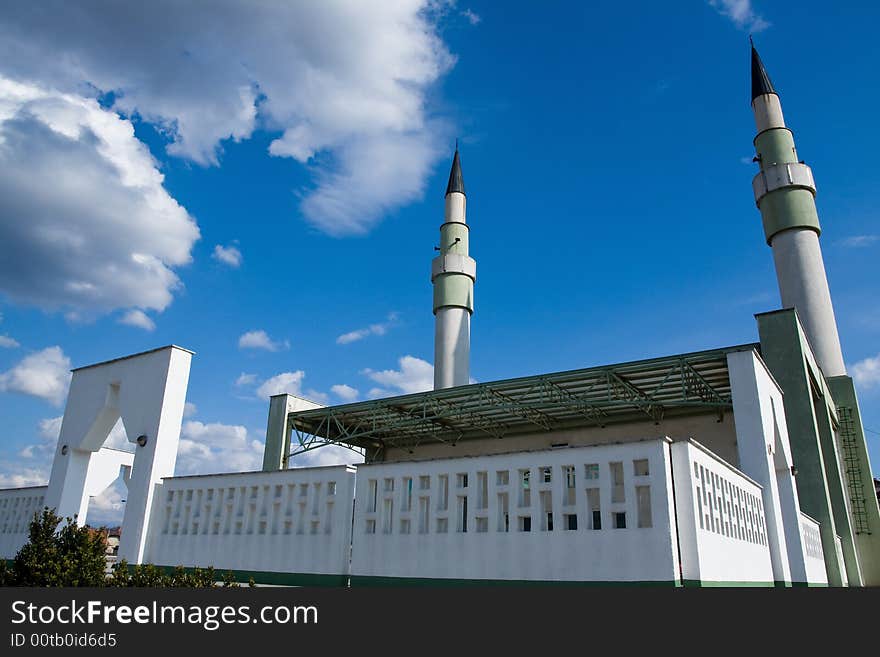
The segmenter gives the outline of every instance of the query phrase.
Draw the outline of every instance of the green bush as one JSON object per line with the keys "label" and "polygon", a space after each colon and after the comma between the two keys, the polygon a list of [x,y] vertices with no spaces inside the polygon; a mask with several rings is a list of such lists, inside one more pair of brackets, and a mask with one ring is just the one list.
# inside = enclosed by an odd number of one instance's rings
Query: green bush
{"label": "green bush", "polygon": [[222,587],[239,587],[231,570],[219,577],[213,567],[188,569],[179,566],[171,571],[151,564],[128,565],[124,559],[115,564],[110,575],[106,574],[106,535],[104,531],[78,526],[74,520],[66,517],[64,526],[58,529],[63,520],[47,506],[41,513],[36,513],[29,526],[29,540],[18,552],[10,569],[4,560],[0,560],[0,586],[58,587],[98,587],[105,586],[128,587]]}

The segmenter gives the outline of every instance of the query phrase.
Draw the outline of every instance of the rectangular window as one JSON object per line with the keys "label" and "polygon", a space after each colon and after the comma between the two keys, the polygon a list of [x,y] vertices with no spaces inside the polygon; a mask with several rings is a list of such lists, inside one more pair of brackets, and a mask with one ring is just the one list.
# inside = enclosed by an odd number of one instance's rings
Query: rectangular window
{"label": "rectangular window", "polygon": [[[375,519],[367,519],[365,525],[365,534],[376,534],[376,523]],[[289,523],[286,523],[286,531],[288,528]]]}
{"label": "rectangular window", "polygon": [[637,508],[638,512],[637,525],[640,528],[648,528],[652,527],[652,520],[651,501],[650,486],[636,486],[636,493]]}
{"label": "rectangular window", "polygon": [[573,490],[576,486],[576,479],[575,468],[572,464],[567,466],[563,466],[563,470],[565,479],[565,487]]}
{"label": "rectangular window", "polygon": [[477,472],[477,509],[486,509],[488,506],[488,472]]}
{"label": "rectangular window", "polygon": [[484,533],[488,532],[488,518],[484,517],[477,517],[476,520],[476,533]]}
{"label": "rectangular window", "polygon": [[621,529],[626,528],[626,512],[613,512],[614,526],[617,529]]}
{"label": "rectangular window", "polygon": [[411,477],[405,477],[403,480],[403,488],[401,498],[401,511],[407,511],[411,510],[413,481]]}
{"label": "rectangular window", "polygon": [[303,498],[308,496],[308,484],[300,484],[300,497]]}
{"label": "rectangular window", "polygon": [[457,531],[465,534],[468,530],[467,526],[468,514],[467,504],[468,500],[467,496],[458,496]]}
{"label": "rectangular window", "polygon": [[392,492],[394,489],[394,479],[392,478],[385,478],[384,481],[384,491],[387,492]]}
{"label": "rectangular window", "polygon": [[649,475],[649,461],[646,459],[633,460],[634,470],[634,476],[645,476]]}
{"label": "rectangular window", "polygon": [[541,468],[542,478],[543,483],[551,483],[552,479],[552,468],[546,466]]}
{"label": "rectangular window", "polygon": [[509,532],[509,500],[508,493],[498,493],[498,532]]}
{"label": "rectangular window", "polygon": [[590,525],[589,529],[596,530],[600,530],[602,527],[601,519],[600,496],[600,490],[597,488],[591,488],[586,490],[587,496],[587,500],[588,518],[590,518]]}
{"label": "rectangular window", "polygon": [[428,533],[429,521],[429,497],[421,497],[419,501],[419,533],[424,534]]}
{"label": "rectangular window", "polygon": [[599,480],[599,464],[585,464],[585,479],[590,480]]}
{"label": "rectangular window", "polygon": [[542,516],[541,531],[553,531],[552,493],[549,491],[540,491],[540,499]]}
{"label": "rectangular window", "polygon": [[406,534],[410,534],[410,519],[401,519],[400,522],[399,533],[403,535]]}
{"label": "rectangular window", "polygon": [[625,501],[623,462],[611,462],[609,466],[611,478],[612,490],[611,503],[621,503]]}
{"label": "rectangular window", "polygon": [[369,492],[368,493],[368,497],[367,512],[375,512],[377,509],[377,480],[371,478],[368,483]]}
{"label": "rectangular window", "polygon": [[519,516],[519,531],[524,532],[531,532],[531,516]]}
{"label": "rectangular window", "polygon": [[577,514],[564,514],[564,524],[563,526],[565,530],[577,530]]}
{"label": "rectangular window", "polygon": [[500,486],[504,486],[509,484],[509,471],[505,470],[496,472],[496,485]]}
{"label": "rectangular window", "polygon": [[430,476],[419,476],[419,484],[420,490],[430,490]]}
{"label": "rectangular window", "polygon": [[389,499],[384,500],[383,517],[383,533],[388,534],[392,534],[393,524],[393,500]]}
{"label": "rectangular window", "polygon": [[457,488],[468,488],[468,473],[458,473],[457,476]]}
{"label": "rectangular window", "polygon": [[448,532],[448,520],[445,518],[437,518],[437,534],[444,534]]}
{"label": "rectangular window", "polygon": [[[332,496],[336,494],[336,482],[332,481],[328,482],[327,495]],[[280,497],[280,489],[276,496],[276,497]]]}
{"label": "rectangular window", "polygon": [[520,490],[520,494],[519,505],[522,507],[530,506],[531,502],[530,495],[530,470],[519,470]]}
{"label": "rectangular window", "polygon": [[449,480],[448,475],[439,475],[439,482],[438,510],[446,510],[448,507],[448,498]]}

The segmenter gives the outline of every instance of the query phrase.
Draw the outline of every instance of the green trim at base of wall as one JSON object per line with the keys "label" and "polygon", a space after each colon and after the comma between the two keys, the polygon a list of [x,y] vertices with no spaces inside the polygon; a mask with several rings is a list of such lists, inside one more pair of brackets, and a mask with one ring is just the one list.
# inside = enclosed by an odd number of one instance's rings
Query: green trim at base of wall
{"label": "green trim at base of wall", "polygon": [[373,576],[353,576],[351,578],[351,587],[450,587],[475,586],[544,586],[567,587],[612,586],[621,587],[656,587],[671,588],[681,586],[680,582],[676,580],[646,581],[570,581],[548,580],[514,580],[480,579],[428,578]]}
{"label": "green trim at base of wall", "polygon": [[798,582],[792,582],[792,588],[828,588],[830,584],[824,583]]}
{"label": "green trim at base of wall", "polygon": [[752,588],[772,588],[775,586],[781,586],[784,584],[771,581],[713,581],[691,580],[683,580],[682,585],[686,588],[741,588],[745,587]]}
{"label": "green trim at base of wall", "polygon": [[[284,586],[309,586],[346,587],[348,583],[348,575],[279,572],[269,571],[256,571],[216,568],[214,572],[221,576],[228,572],[232,572],[237,582],[248,583],[252,578],[256,584],[264,584]],[[175,566],[158,566],[167,572],[175,571]],[[194,567],[184,567],[185,571],[192,572]]]}

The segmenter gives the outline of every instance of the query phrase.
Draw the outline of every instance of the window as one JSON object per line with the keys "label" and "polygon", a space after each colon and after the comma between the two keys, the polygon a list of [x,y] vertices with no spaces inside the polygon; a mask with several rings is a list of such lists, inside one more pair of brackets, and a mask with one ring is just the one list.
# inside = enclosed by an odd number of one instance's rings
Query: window
{"label": "window", "polygon": [[623,466],[623,462],[613,462],[609,464],[612,483],[612,488],[611,503],[621,503],[625,501],[624,481]]}
{"label": "window", "polygon": [[647,459],[633,460],[634,470],[634,476],[645,476],[649,475],[649,463]]}
{"label": "window", "polygon": [[508,493],[498,493],[498,532],[509,532],[509,500]]}
{"label": "window", "polygon": [[458,496],[458,508],[457,519],[458,523],[457,528],[457,532],[465,533],[468,531],[467,526],[468,515],[467,504],[468,500],[467,496]]}
{"label": "window", "polygon": [[565,484],[566,488],[576,488],[575,471],[575,467],[571,465],[568,466],[564,466],[563,469],[565,480]]}
{"label": "window", "polygon": [[445,518],[437,518],[437,534],[444,534],[448,532],[448,520]]}
{"label": "window", "polygon": [[411,477],[407,477],[403,479],[403,486],[401,504],[401,511],[409,511],[412,503],[412,495],[413,481]]}
{"label": "window", "polygon": [[530,495],[530,470],[519,470],[520,488],[520,496],[519,505],[522,507],[530,506],[531,502]]}
{"label": "window", "polygon": [[[332,496],[336,494],[336,482],[332,481],[328,482],[327,495]],[[280,497],[280,486],[277,492],[276,497]]]}
{"label": "window", "polygon": [[449,480],[448,475],[439,475],[439,482],[438,510],[446,510],[448,507],[448,489]]}
{"label": "window", "polygon": [[420,476],[419,481],[419,486],[420,490],[430,490],[430,476]]}
{"label": "window", "polygon": [[303,498],[308,496],[308,484],[300,484],[300,497]]}
{"label": "window", "polygon": [[429,521],[429,497],[421,497],[419,501],[419,533],[424,534],[428,533]]}
{"label": "window", "polygon": [[458,473],[457,476],[457,488],[468,488],[468,473]]}
{"label": "window", "polygon": [[602,527],[601,520],[600,497],[600,490],[597,488],[591,488],[586,490],[587,496],[587,507],[589,514],[590,524],[589,529],[596,530],[600,530]]}
{"label": "window", "polygon": [[[376,521],[373,519],[367,519],[365,525],[365,534],[376,534]],[[288,527],[289,523],[286,523],[286,530]]]}
{"label": "window", "polygon": [[636,492],[637,508],[638,512],[637,525],[640,528],[648,528],[652,527],[651,497],[649,486],[636,486]]}
{"label": "window", "polygon": [[552,468],[544,466],[541,470],[542,474],[542,479],[543,483],[551,483],[552,479]]}
{"label": "window", "polygon": [[394,479],[392,478],[385,478],[384,481],[384,491],[387,492],[392,492],[394,489]]}
{"label": "window", "polygon": [[549,491],[541,491],[540,498],[542,516],[541,531],[553,531],[552,493]]}
{"label": "window", "polygon": [[477,509],[486,509],[488,506],[488,472],[477,472]]}
{"label": "window", "polygon": [[496,485],[500,486],[504,486],[509,484],[509,471],[505,470],[501,471],[496,471]]}
{"label": "window", "polygon": [[375,512],[377,508],[377,480],[371,479],[368,483],[369,490],[368,495],[368,499],[367,512]]}
{"label": "window", "polygon": [[585,464],[585,479],[590,480],[595,480],[599,479],[599,464]]}
{"label": "window", "polygon": [[626,528],[626,512],[613,512],[614,527],[617,529],[622,529]]}
{"label": "window", "polygon": [[399,534],[410,534],[410,519],[401,519],[400,523]]}
{"label": "window", "polygon": [[564,520],[563,528],[566,530],[577,530],[577,514],[566,514],[563,516]]}
{"label": "window", "polygon": [[389,499],[384,500],[383,519],[383,533],[388,534],[392,534],[393,524],[393,500]]}
{"label": "window", "polygon": [[476,520],[476,533],[484,533],[488,532],[488,518],[484,517],[477,517]]}
{"label": "window", "polygon": [[519,531],[524,532],[531,532],[531,516],[519,516]]}

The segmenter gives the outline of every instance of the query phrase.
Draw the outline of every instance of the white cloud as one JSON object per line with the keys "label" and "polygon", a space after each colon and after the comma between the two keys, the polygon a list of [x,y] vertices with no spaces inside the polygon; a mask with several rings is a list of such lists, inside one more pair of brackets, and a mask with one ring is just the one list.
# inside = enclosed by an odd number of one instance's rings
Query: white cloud
{"label": "white cloud", "polygon": [[[0,290],[14,300],[52,310],[65,309],[71,317],[83,319],[119,308],[136,307],[161,311],[171,303],[173,291],[181,285],[172,268],[190,263],[190,249],[199,236],[199,229],[187,212],[163,188],[163,176],[146,146],[136,139],[132,123],[103,108],[94,100],[32,84],[13,81],[0,73],[0,217],[0,239],[6,256],[0,259]],[[5,33],[0,17],[0,34]]]}
{"label": "white cloud", "polygon": [[336,340],[337,344],[347,344],[361,340],[371,335],[381,336],[386,334],[397,322],[398,314],[390,312],[385,322],[373,324],[365,328],[357,329],[341,335]]}
{"label": "white cloud", "polygon": [[313,467],[348,464],[356,464],[364,462],[363,454],[335,444],[327,444],[317,448],[295,456],[290,459],[290,467]]}
{"label": "white cloud", "polygon": [[257,380],[257,375],[248,373],[241,373],[237,379],[236,378],[235,385],[238,387],[247,386],[255,384]]}
{"label": "white cloud", "polygon": [[332,393],[344,402],[353,402],[358,398],[359,392],[357,389],[346,384],[334,384],[330,389]]}
{"label": "white cloud", "polygon": [[875,357],[869,357],[857,362],[850,368],[854,380],[857,384],[866,388],[870,388],[880,384],[880,353]]}
{"label": "white cloud", "polygon": [[728,18],[735,24],[737,28],[744,29],[757,33],[769,27],[770,23],[757,13],[752,6],[751,0],[708,0],[709,5],[716,9],[720,14]]}
{"label": "white cloud", "polygon": [[54,443],[59,437],[63,416],[58,416],[53,418],[47,418],[40,421],[38,425],[40,437],[47,441]]}
{"label": "white cloud", "polygon": [[132,309],[123,315],[118,321],[119,323],[143,329],[149,331],[153,331],[156,327],[154,321],[142,311],[137,309]]}
{"label": "white cloud", "polygon": [[866,247],[880,240],[880,235],[860,235],[856,236],[852,236],[838,241],[839,244],[846,247]]}
{"label": "white cloud", "polygon": [[0,465],[0,488],[15,488],[46,485],[49,477],[49,472],[48,467],[24,467],[19,463],[2,462]]}
{"label": "white cloud", "polygon": [[310,223],[333,235],[364,233],[387,212],[421,195],[426,177],[436,159],[445,125],[428,112],[428,95],[440,78],[455,62],[439,35],[438,25],[450,4],[432,0],[402,0],[380,3],[351,0],[261,3],[257,11],[249,0],[220,0],[208,3],[156,0],[146,4],[133,21],[126,3],[108,3],[100,12],[81,3],[55,3],[50,11],[32,3],[11,3],[0,18],[0,69],[18,79],[38,79],[69,91],[114,92],[114,108],[130,116],[135,113],[157,126],[172,140],[167,151],[205,165],[216,164],[224,141],[247,139],[258,126],[283,133],[270,146],[270,154],[293,158],[311,168],[316,185],[304,191],[301,209]]}
{"label": "white cloud", "polygon": [[229,425],[221,423],[204,423],[197,421],[185,421],[182,427],[181,437],[175,474],[179,475],[221,472],[238,472],[259,470],[262,464],[264,443],[250,437],[246,428],[241,425]]}
{"label": "white cloud", "polygon": [[0,348],[16,348],[21,345],[14,339],[6,335],[0,335]]}
{"label": "white cloud", "polygon": [[482,20],[480,16],[470,9],[468,8],[460,12],[461,15],[467,19],[472,26],[478,25]]}
{"label": "white cloud", "polygon": [[[426,391],[433,389],[433,366],[428,362],[406,354],[398,360],[400,370],[390,370],[376,371],[366,368],[362,373],[383,386],[393,388],[404,394]],[[380,390],[372,389],[371,394]],[[381,393],[375,396],[383,396]]]}
{"label": "white cloud", "polygon": [[58,346],[52,346],[27,356],[11,369],[0,375],[0,392],[16,392],[42,398],[57,406],[62,404],[66,397],[70,379],[70,360]]}
{"label": "white cloud", "polygon": [[184,418],[191,417],[197,414],[197,407],[194,403],[190,402],[185,402],[184,411],[184,415],[183,413]]}
{"label": "white cloud", "polygon": [[264,381],[256,390],[257,396],[262,399],[267,399],[274,395],[285,393],[298,396],[301,396],[301,389],[302,381],[305,375],[304,371],[299,370],[292,372],[287,372],[281,373]]}
{"label": "white cloud", "polygon": [[279,341],[272,340],[264,330],[254,330],[247,332],[240,336],[238,343],[239,349],[261,349],[273,352],[289,348],[289,340]]}
{"label": "white cloud", "polygon": [[214,250],[212,256],[215,260],[234,268],[240,267],[242,260],[242,255],[240,250],[234,246],[225,247],[219,244],[214,247]]}

